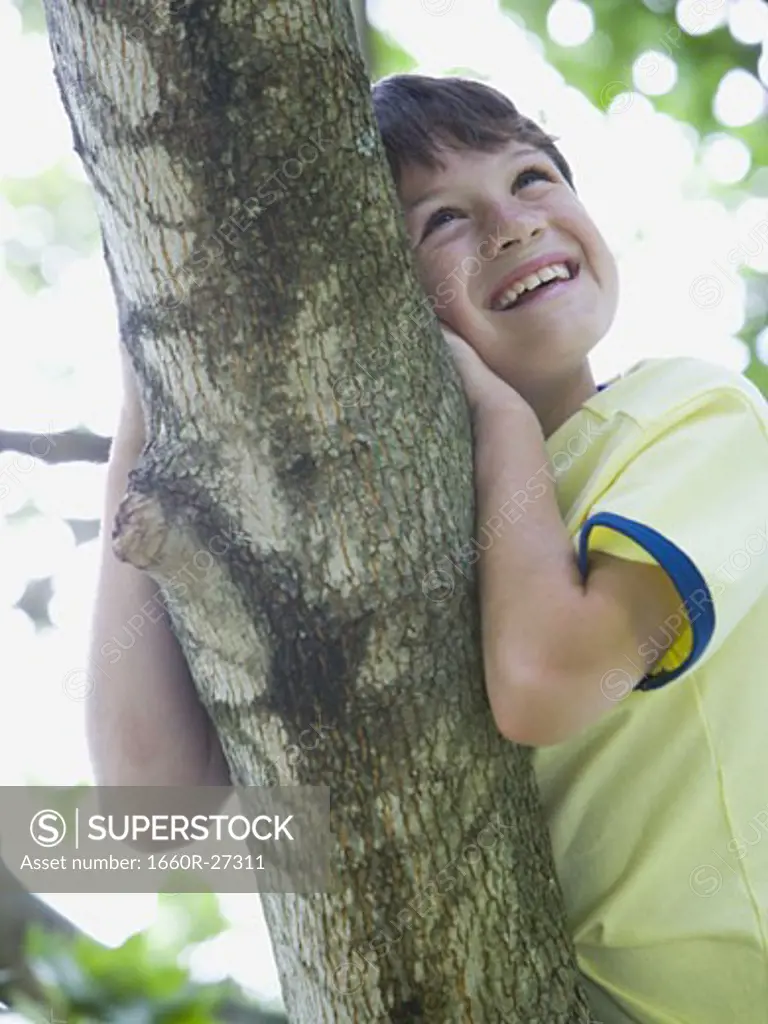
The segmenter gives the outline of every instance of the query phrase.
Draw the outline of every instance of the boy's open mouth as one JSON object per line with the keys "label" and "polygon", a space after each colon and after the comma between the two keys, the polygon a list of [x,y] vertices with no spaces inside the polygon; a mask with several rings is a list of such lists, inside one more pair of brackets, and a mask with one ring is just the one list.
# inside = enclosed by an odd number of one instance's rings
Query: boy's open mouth
{"label": "boy's open mouth", "polygon": [[519,307],[553,291],[559,291],[578,275],[580,267],[576,262],[569,260],[558,261],[556,260],[527,274],[496,294],[491,304],[492,312],[505,312]]}

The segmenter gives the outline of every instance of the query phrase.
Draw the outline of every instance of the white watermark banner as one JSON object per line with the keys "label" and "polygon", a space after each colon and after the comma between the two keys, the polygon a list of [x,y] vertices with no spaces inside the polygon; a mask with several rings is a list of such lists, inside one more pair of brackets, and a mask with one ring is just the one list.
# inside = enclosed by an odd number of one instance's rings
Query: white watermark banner
{"label": "white watermark banner", "polygon": [[87,787],[79,788],[39,787],[0,787],[0,856],[11,875],[27,889],[36,893],[119,892],[325,892],[328,887],[330,847],[330,792],[328,787],[291,786],[273,787]]}

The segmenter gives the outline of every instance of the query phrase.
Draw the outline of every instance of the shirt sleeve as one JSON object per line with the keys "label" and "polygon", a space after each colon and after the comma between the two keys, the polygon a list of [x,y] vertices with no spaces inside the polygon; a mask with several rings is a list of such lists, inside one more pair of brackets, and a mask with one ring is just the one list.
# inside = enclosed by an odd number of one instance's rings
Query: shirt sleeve
{"label": "shirt sleeve", "polygon": [[600,551],[631,560],[662,566],[680,594],[680,610],[638,649],[638,665],[664,641],[675,640],[652,671],[635,688],[645,690],[661,687],[687,672],[713,654],[768,587],[768,409],[735,388],[721,388],[682,408],[665,428],[634,447],[632,455],[592,505],[576,539],[580,572],[585,581],[589,573],[589,552]]}

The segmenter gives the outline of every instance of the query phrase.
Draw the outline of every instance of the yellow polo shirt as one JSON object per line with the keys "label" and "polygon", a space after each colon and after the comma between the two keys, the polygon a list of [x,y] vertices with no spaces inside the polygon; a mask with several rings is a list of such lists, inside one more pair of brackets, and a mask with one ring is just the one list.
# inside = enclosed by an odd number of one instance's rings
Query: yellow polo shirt
{"label": "yellow polo shirt", "polygon": [[643,360],[597,393],[547,440],[561,513],[573,539],[583,575],[588,578],[588,553],[598,549],[628,559],[661,564],[674,582],[682,598],[677,620],[662,625],[636,660],[669,637],[676,639],[655,675],[648,676],[634,689],[620,664],[601,683],[616,705],[601,721],[565,743],[533,750],[533,762],[549,825],[571,931],[596,1020],[604,1024],[755,1024],[768,1020],[768,405],[758,389],[743,376],[695,358]]}

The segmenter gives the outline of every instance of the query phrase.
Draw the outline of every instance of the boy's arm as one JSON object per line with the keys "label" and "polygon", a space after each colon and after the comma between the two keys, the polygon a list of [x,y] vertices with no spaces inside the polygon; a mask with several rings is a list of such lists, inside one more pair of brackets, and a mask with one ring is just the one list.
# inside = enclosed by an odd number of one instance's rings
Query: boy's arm
{"label": "boy's arm", "polygon": [[[125,493],[128,473],[135,465],[143,446],[144,434],[139,411],[126,404],[110,453],[101,535],[101,562],[92,619],[88,674],[94,685],[86,706],[86,725],[89,748],[98,785],[230,785],[229,773],[217,735],[199,698],[184,656],[170,626],[166,608],[157,598],[158,588],[149,575],[117,559],[111,549],[111,533],[116,510]],[[139,614],[146,624],[141,636],[129,636],[125,629],[129,619]],[[102,651],[107,645],[121,654],[115,662],[105,657]],[[119,639],[127,649],[122,650],[114,640]]]}
{"label": "boy's arm", "polygon": [[621,673],[632,688],[646,675],[675,638],[654,651],[653,663],[639,654],[664,623],[679,617],[681,597],[663,569],[599,553],[590,556],[592,564],[586,583],[582,581],[573,544],[561,517],[542,429],[532,409],[509,388],[507,400],[477,406],[475,417],[475,482],[477,494],[477,531],[486,534],[479,567],[483,652],[487,691],[497,726],[504,736],[527,746],[558,744],[596,721],[617,704],[609,682],[612,673]]}

